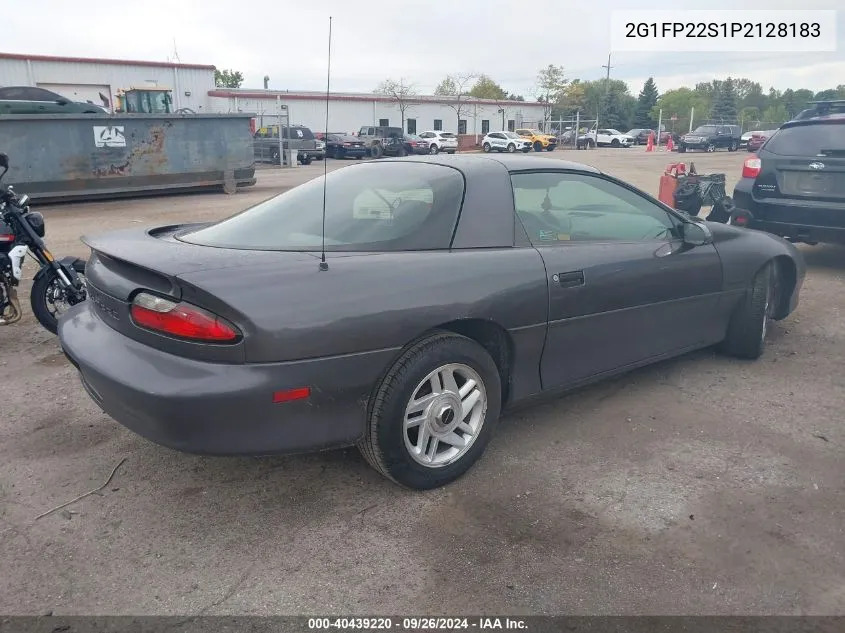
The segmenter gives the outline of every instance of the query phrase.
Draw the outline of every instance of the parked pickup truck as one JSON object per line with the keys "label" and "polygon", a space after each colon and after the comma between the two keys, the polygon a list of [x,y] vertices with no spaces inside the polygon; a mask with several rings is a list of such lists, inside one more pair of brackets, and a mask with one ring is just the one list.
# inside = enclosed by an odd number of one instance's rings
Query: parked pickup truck
{"label": "parked pickup truck", "polygon": [[[325,149],[318,149],[317,140],[310,128],[300,125],[282,126],[284,149],[297,149],[297,161],[304,165],[310,164],[315,159],[319,159],[325,156]],[[279,125],[258,128],[255,133],[253,143],[256,161],[280,164]]]}

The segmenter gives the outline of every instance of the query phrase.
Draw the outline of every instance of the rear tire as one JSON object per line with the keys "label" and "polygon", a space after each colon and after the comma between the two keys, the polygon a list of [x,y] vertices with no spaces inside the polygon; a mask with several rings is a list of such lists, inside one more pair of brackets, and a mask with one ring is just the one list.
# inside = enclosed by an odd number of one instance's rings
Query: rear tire
{"label": "rear tire", "polygon": [[344,152],[340,149],[339,148],[335,150],[334,154],[334,158],[337,160],[342,160],[344,157]]}
{"label": "rear tire", "polygon": [[439,147],[434,143],[432,143],[429,149],[429,153],[432,155],[437,155],[439,151]]}
{"label": "rear tire", "polygon": [[733,152],[737,151],[738,147],[738,145],[736,141],[732,141],[728,148],[728,151]]}
{"label": "rear tire", "polygon": [[765,347],[765,340],[768,329],[768,321],[773,313],[776,302],[777,273],[772,263],[768,263],[755,275],[750,287],[734,311],[729,324],[726,337],[720,345],[720,351],[734,357],[753,360],[761,356]]}
{"label": "rear tire", "polygon": [[380,144],[374,144],[371,148],[371,158],[378,159],[382,157],[384,153],[383,148]]}
{"label": "rear tire", "polygon": [[709,143],[706,148],[706,151],[709,153],[715,152],[716,151],[716,147],[714,143]]}
{"label": "rear tire", "polygon": [[[501,387],[498,369],[489,354],[473,340],[448,332],[438,332],[419,341],[407,349],[386,373],[372,397],[368,411],[368,427],[358,446],[368,463],[386,477],[401,485],[417,490],[427,490],[453,482],[467,472],[481,456],[493,435],[501,407]],[[413,403],[426,400],[430,403],[415,417],[411,412]],[[442,376],[456,376],[452,381],[442,380]],[[426,378],[436,376],[431,387]],[[457,444],[462,438],[467,446]]]}

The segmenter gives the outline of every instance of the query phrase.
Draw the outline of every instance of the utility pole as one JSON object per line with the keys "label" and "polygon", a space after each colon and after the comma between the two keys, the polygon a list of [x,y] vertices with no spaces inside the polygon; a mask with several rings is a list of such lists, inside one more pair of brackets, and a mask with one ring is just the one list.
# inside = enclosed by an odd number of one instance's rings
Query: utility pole
{"label": "utility pole", "polygon": [[606,97],[610,89],[609,88],[610,70],[613,68],[610,63],[611,59],[611,53],[609,53],[608,56],[607,64],[601,67],[606,69]]}
{"label": "utility pole", "polygon": [[[610,63],[611,59],[611,53],[609,53],[607,63],[601,67],[606,69],[606,84],[605,97],[606,103],[609,93],[609,88],[610,70],[613,68]],[[597,112],[596,129],[596,134],[598,129],[598,110]]]}

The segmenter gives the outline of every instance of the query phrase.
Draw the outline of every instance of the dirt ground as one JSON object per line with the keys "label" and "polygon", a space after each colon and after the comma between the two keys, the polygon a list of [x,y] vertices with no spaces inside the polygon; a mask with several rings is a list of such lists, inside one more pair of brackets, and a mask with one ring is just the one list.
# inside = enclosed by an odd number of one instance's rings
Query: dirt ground
{"label": "dirt ground", "polygon": [[[845,614],[845,435],[843,431],[845,332],[845,248],[805,247],[810,268],[798,312],[774,326],[766,356],[753,364],[724,358],[708,350],[650,367],[505,418],[484,459],[464,478],[450,487],[422,494],[400,489],[372,472],[354,449],[283,458],[208,458],[185,455],[146,442],[109,419],[87,397],[53,337],[39,328],[28,311],[21,323],[0,330],[0,369],[4,414],[0,423],[0,613],[13,614],[423,614]],[[322,172],[321,163],[292,170],[262,169],[258,185],[234,195],[200,194],[46,207],[48,243],[55,254],[87,255],[79,235],[118,227],[221,218]],[[560,151],[543,157],[586,161],[654,193],[664,165],[678,158],[635,150]],[[686,154],[702,172],[725,171],[732,189],[745,154]],[[105,489],[38,520],[37,515],[101,485],[121,459],[126,460]]]}

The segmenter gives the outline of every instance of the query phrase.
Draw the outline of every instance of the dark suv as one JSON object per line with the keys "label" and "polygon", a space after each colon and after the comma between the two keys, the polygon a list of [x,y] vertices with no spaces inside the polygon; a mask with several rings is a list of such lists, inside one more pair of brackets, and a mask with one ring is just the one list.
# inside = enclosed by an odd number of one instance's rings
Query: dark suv
{"label": "dark suv", "polygon": [[792,241],[813,244],[821,242],[845,244],[845,114],[835,114],[788,122],[773,134],[758,151],[756,156],[746,158],[741,179],[735,188],[733,198],[736,208],[731,223],[777,234]]}
{"label": "dark suv", "polygon": [[688,150],[697,149],[713,152],[720,148],[724,148],[730,151],[735,151],[739,148],[741,139],[741,127],[737,125],[708,124],[699,126],[693,131],[680,137],[677,151],[682,153]]}
{"label": "dark suv", "polygon": [[810,107],[802,111],[793,118],[796,120],[801,120],[823,116],[834,114],[845,114],[845,100],[832,100],[828,101],[815,101],[807,103]]}

